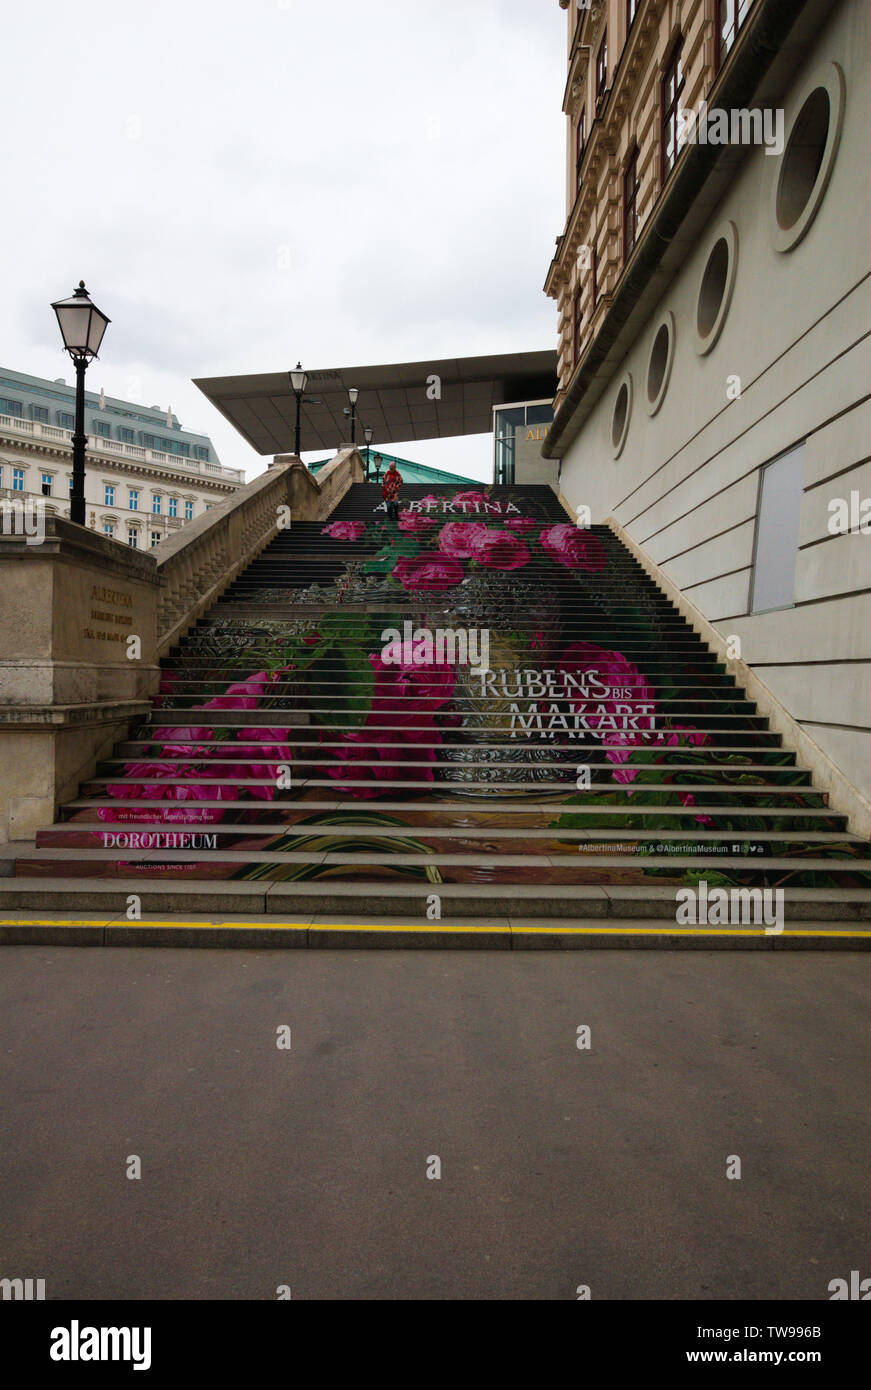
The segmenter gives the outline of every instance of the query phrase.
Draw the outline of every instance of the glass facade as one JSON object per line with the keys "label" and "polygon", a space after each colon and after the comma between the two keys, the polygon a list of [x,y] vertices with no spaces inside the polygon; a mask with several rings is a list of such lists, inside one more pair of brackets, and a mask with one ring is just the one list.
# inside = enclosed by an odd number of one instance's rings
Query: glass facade
{"label": "glass facade", "polygon": [[[505,405],[494,410],[495,484],[506,485],[523,480],[523,465],[540,457],[541,443],[546,436],[554,415],[552,402],[548,400]],[[515,477],[520,467],[520,477]]]}

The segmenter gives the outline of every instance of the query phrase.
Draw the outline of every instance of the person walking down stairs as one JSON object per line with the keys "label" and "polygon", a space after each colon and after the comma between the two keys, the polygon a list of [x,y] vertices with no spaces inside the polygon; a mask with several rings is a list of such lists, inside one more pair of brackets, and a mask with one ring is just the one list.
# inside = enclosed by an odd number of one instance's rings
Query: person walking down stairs
{"label": "person walking down stairs", "polygon": [[387,505],[387,516],[393,520],[398,520],[398,500],[400,491],[403,484],[403,478],[392,461],[382,483],[382,495]]}

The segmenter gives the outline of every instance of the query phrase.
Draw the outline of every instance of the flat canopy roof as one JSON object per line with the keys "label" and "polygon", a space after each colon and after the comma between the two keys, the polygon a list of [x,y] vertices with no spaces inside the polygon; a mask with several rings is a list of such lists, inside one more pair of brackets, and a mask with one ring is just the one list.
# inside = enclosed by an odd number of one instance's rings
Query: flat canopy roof
{"label": "flat canopy roof", "polygon": [[[301,451],[332,450],[349,439],[350,426],[342,411],[349,405],[348,387],[358,387],[356,439],[362,444],[364,427],[373,427],[373,445],[491,432],[493,407],[507,402],[552,399],[557,389],[556,350],[541,351],[404,363],[309,370],[301,417]],[[260,455],[293,452],[296,405],[287,370],[274,373],[194,379],[194,383]]]}

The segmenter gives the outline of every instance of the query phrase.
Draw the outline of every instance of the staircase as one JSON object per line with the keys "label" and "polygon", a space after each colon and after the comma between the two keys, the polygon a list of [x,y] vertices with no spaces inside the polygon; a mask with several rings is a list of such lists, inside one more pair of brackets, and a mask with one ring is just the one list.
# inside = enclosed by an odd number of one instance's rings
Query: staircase
{"label": "staircase", "polygon": [[[398,525],[381,510],[380,486],[352,486],[327,522],[295,523],[268,546],[163,663],[163,681],[149,718],[121,744],[0,885],[0,906],[122,908],[127,893],[140,895],[144,912],[341,913],[362,922],[393,914],[414,921],[513,914],[528,919],[675,918],[675,890],[694,885],[784,888],[787,920],[855,919],[871,915],[869,843],[857,838],[710,652],[607,527],[574,528],[547,487],[486,488],[486,494],[406,486]],[[489,672],[471,669],[483,642],[489,643]]]}

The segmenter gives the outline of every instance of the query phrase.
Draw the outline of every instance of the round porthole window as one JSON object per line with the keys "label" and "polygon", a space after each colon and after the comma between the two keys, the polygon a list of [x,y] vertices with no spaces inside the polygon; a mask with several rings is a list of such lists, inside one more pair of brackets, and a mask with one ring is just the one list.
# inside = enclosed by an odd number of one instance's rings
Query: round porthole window
{"label": "round porthole window", "polygon": [[772,242],[776,250],[782,252],[792,249],[805,235],[821,204],[834,164],[842,128],[845,100],[845,78],[839,64],[831,63],[813,76],[799,95],[796,112],[781,156],[772,187],[770,218]]}
{"label": "round porthole window", "polygon": [[662,404],[668,385],[673,360],[675,331],[673,314],[669,311],[660,322],[655,332],[648,361],[646,389],[648,413],[652,416],[656,414]]}
{"label": "round porthole window", "polygon": [[737,227],[730,221],[719,227],[709,247],[698,295],[696,313],[696,350],[701,356],[710,352],[720,335],[728,310],[734,286],[737,263]]}
{"label": "round porthole window", "polygon": [[628,373],[621,382],[616,394],[611,421],[610,438],[614,458],[618,458],[622,452],[628,433],[632,404],[632,378]]}

